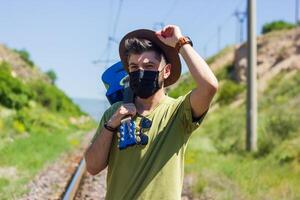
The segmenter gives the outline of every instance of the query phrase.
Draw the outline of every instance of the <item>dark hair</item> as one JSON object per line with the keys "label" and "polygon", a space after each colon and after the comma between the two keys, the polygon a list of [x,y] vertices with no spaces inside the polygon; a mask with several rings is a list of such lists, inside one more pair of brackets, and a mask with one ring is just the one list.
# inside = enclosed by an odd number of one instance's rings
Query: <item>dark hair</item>
{"label": "dark hair", "polygon": [[145,39],[134,38],[130,38],[125,40],[125,54],[127,57],[132,54],[142,54],[143,52],[150,51],[154,51],[158,57],[165,61],[167,63],[166,57],[165,56],[163,52],[159,47],[149,40]]}

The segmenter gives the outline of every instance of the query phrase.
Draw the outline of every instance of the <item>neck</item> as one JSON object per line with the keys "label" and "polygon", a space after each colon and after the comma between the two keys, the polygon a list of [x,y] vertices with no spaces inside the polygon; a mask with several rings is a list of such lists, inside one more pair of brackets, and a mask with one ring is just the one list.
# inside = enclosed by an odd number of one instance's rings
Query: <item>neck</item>
{"label": "neck", "polygon": [[166,95],[165,96],[164,89],[162,88],[155,93],[155,94],[150,97],[146,99],[143,99],[139,97],[136,98],[135,101],[136,108],[138,113],[141,114],[150,112],[163,100]]}

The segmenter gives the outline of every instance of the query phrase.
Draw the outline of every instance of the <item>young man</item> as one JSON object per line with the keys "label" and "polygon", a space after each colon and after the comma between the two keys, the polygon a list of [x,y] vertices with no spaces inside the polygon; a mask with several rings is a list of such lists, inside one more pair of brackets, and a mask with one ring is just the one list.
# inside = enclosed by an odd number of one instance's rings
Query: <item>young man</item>
{"label": "young man", "polygon": [[[187,144],[192,132],[199,126],[208,110],[213,97],[217,90],[218,83],[216,78],[206,63],[193,48],[190,40],[182,35],[179,27],[170,25],[157,32],[149,30],[137,30],[129,33],[121,40],[119,50],[121,60],[130,78],[130,85],[136,97],[133,103],[124,104],[120,102],[115,103],[104,113],[97,131],[90,145],[85,154],[85,158],[88,172],[95,175],[108,166],[106,200],[158,199],[171,200],[181,199],[181,193],[183,184],[184,166],[184,156]],[[134,145],[122,150],[118,149],[118,129],[122,119],[130,114],[137,127],[137,131],[147,135],[149,142],[145,145]],[[176,99],[169,97],[165,94],[164,88],[176,82],[181,75],[181,67],[179,53],[182,55],[196,84],[196,88],[184,95]],[[151,127],[139,126],[144,118],[151,122]]]}

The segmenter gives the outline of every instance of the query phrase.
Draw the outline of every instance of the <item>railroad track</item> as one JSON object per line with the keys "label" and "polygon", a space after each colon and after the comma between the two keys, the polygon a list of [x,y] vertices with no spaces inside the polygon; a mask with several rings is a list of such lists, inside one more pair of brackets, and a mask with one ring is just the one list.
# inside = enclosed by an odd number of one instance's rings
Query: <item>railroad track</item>
{"label": "railroad track", "polygon": [[87,173],[86,168],[86,164],[84,160],[85,159],[81,159],[73,174],[68,183],[65,190],[60,199],[67,200],[79,199],[82,200],[91,200],[95,199],[100,200],[104,200],[105,198],[106,187],[105,182],[106,174],[106,170],[103,171],[98,174],[99,175],[93,176]]}
{"label": "railroad track", "polygon": [[34,200],[47,199],[51,200],[66,199],[90,200],[95,199],[100,200],[105,198],[106,188],[106,170],[104,170],[97,175],[93,176],[86,172],[85,162],[82,160],[84,152],[88,145],[96,130],[91,130],[86,134],[81,143],[80,147],[71,152],[67,152],[58,157],[56,160],[49,164],[34,177],[28,184],[23,187],[29,192],[27,192],[17,199],[20,200]]}
{"label": "railroad track", "polygon": [[[76,169],[73,174],[71,179],[70,179],[65,191],[60,199],[67,200],[74,200],[72,199],[79,200],[103,200],[105,199],[106,187],[105,183],[106,175],[106,170],[104,170],[97,175],[93,176],[87,173],[86,169],[86,165],[84,159],[82,159],[79,163]],[[182,200],[192,200],[193,198],[185,188],[182,194]],[[186,180],[185,178],[186,185],[188,185],[187,180],[188,182],[188,176]]]}
{"label": "railroad track", "polygon": [[72,177],[68,185],[67,186],[66,190],[62,196],[62,199],[65,200],[72,200],[75,198],[76,194],[81,182],[83,177],[86,172],[86,165],[84,159],[81,159],[81,160]]}
{"label": "railroad track", "polygon": [[[84,160],[85,159],[81,159],[78,164],[67,184],[65,190],[60,199],[65,200],[74,200],[72,199],[79,200],[104,200],[106,191],[106,175],[107,171],[106,169],[102,171],[97,175],[93,176],[88,173],[86,169],[86,164]],[[187,187],[191,187],[192,177],[191,175],[186,177],[185,176],[183,192],[182,195],[181,200],[190,200],[194,199],[190,190],[192,188],[185,188]],[[203,198],[206,199],[211,199],[209,198]]]}

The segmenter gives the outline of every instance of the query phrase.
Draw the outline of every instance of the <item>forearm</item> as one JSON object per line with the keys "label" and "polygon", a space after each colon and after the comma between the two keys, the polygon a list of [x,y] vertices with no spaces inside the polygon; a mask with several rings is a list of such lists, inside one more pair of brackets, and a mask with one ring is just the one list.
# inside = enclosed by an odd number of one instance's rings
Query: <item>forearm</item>
{"label": "forearm", "polygon": [[188,45],[183,45],[180,49],[180,53],[185,61],[187,65],[192,76],[196,83],[198,88],[202,90],[202,92],[208,90],[213,90],[217,89],[218,85],[218,82],[215,76],[205,61],[191,46],[187,44]]}
{"label": "forearm", "polygon": [[92,174],[93,175],[95,175],[104,169],[107,165],[108,161],[108,157],[110,150],[111,145],[113,136],[113,133],[104,128],[100,131],[102,131],[95,140],[89,147],[85,153],[85,159],[87,167],[88,172]]}

